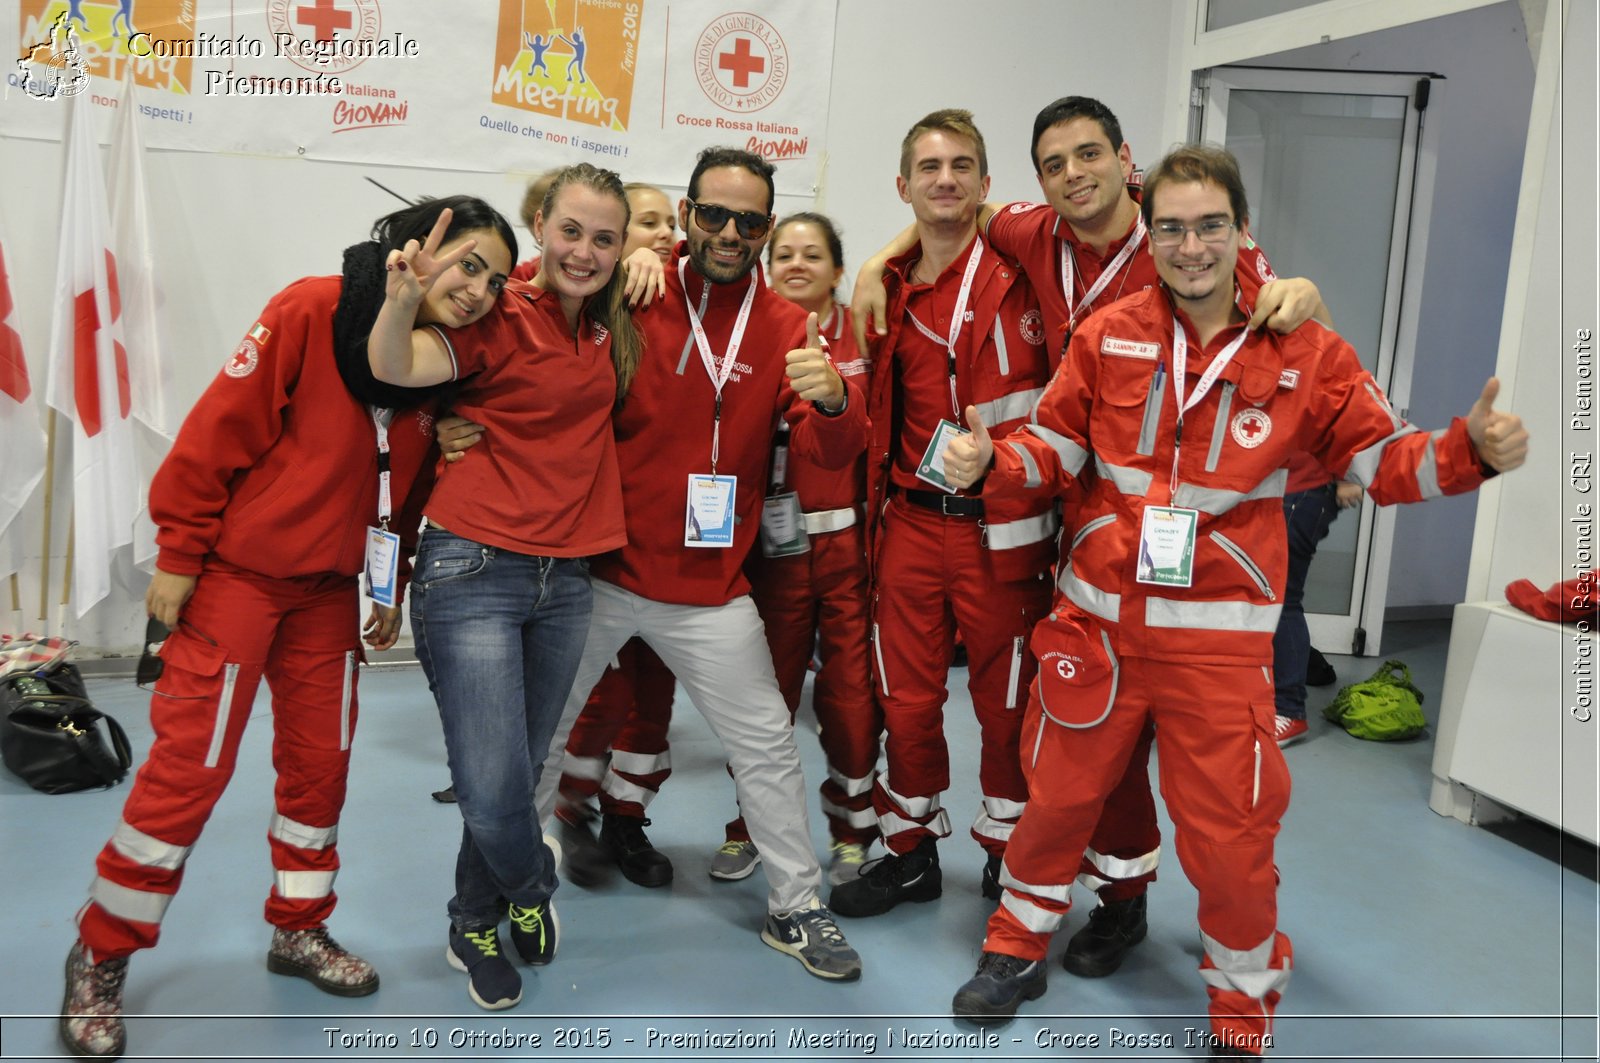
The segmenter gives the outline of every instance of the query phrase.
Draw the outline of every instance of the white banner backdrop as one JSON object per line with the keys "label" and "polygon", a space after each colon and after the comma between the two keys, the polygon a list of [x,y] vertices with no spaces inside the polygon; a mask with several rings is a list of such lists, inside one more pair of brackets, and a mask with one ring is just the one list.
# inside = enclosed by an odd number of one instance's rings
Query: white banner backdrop
{"label": "white banner backdrop", "polygon": [[497,172],[534,172],[579,160],[618,169],[627,179],[681,185],[696,151],[712,143],[748,148],[777,164],[780,193],[810,195],[825,142],[836,0],[743,0],[749,11],[735,9],[736,0],[409,0],[20,0],[20,18],[0,24],[0,48],[20,58],[8,72],[0,114],[0,136],[61,139],[65,96],[83,91],[97,107],[99,140],[108,140],[126,64],[133,66],[148,147]]}

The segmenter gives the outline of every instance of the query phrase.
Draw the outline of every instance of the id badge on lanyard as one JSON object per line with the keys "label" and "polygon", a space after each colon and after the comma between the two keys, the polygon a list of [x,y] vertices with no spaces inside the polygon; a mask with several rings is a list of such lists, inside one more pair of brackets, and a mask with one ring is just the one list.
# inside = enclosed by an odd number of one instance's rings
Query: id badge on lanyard
{"label": "id badge on lanyard", "polygon": [[686,547],[707,548],[727,548],[733,545],[734,520],[737,483],[736,477],[713,474],[689,474],[687,490],[687,514],[684,543]]}
{"label": "id badge on lanyard", "polygon": [[368,526],[363,577],[366,595],[378,604],[389,608],[395,605],[398,593],[398,561],[400,550],[400,537],[387,529],[392,510],[390,488],[390,450],[388,442],[388,428],[393,416],[393,409],[368,407],[376,429],[379,475],[378,526]]}
{"label": "id badge on lanyard", "polygon": [[919,462],[916,477],[947,493],[954,494],[959,490],[947,482],[944,473],[944,452],[950,440],[969,433],[959,425],[960,412],[957,389],[956,364],[956,345],[965,322],[966,312],[976,272],[984,247],[981,237],[976,237],[965,268],[951,318],[947,337],[939,337],[907,310],[906,314],[917,329],[927,337],[944,345],[949,361],[949,378],[952,419],[942,419],[935,428],[930,443]]}
{"label": "id badge on lanyard", "polygon": [[[720,364],[713,355],[699,314],[689,298],[686,281],[687,258],[679,259],[678,270],[692,334],[703,365],[715,389],[714,421],[710,473],[689,474],[687,482],[684,546],[700,548],[730,548],[733,544],[737,478],[716,473],[720,448],[720,425],[724,387],[731,375],[749,320],[756,292],[758,271],[752,271],[749,285]],[[706,279],[702,309],[709,304],[710,281]]]}
{"label": "id badge on lanyard", "polygon": [[967,430],[948,420],[941,420],[935,430],[931,441],[920,461],[916,473],[916,477],[950,494],[955,494],[958,489],[949,483],[945,475],[945,451],[951,440],[970,434]]}

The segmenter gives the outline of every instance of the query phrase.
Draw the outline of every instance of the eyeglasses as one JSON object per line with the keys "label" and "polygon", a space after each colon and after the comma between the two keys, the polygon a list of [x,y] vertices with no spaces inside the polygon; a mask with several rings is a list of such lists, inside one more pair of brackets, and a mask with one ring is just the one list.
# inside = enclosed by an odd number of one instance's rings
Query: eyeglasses
{"label": "eyeglasses", "polygon": [[692,200],[687,200],[697,227],[709,234],[719,234],[726,226],[730,218],[734,221],[737,232],[741,238],[754,240],[766,236],[771,226],[771,216],[753,211],[735,211],[720,205],[698,203]]}
{"label": "eyeglasses", "polygon": [[1193,232],[1202,243],[1213,244],[1221,244],[1226,242],[1231,231],[1237,227],[1234,221],[1214,218],[1204,220],[1192,227],[1169,221],[1158,222],[1149,229],[1152,244],[1159,246],[1174,246],[1181,245],[1189,232]]}

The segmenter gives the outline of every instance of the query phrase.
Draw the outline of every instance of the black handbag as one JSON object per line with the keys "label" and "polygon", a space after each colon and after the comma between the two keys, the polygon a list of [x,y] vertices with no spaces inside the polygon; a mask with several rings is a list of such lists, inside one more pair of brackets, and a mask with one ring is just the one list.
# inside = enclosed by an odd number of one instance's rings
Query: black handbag
{"label": "black handbag", "polygon": [[36,790],[56,794],[113,786],[125,777],[132,762],[131,747],[118,721],[94,708],[78,668],[64,660],[44,670],[11,673],[0,680],[0,757],[8,769]]}

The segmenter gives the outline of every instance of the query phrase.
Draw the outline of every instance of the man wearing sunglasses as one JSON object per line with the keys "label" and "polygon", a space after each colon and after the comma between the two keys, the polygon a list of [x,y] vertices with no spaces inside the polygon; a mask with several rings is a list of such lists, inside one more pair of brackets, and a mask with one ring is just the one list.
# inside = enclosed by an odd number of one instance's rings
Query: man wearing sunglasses
{"label": "man wearing sunglasses", "polygon": [[790,425],[791,446],[829,468],[848,469],[866,442],[865,400],[834,371],[818,338],[816,318],[769,290],[756,267],[772,221],[774,167],[754,154],[727,147],[702,151],[678,211],[685,237],[662,299],[634,316],[646,340],[641,366],[615,423],[629,544],[592,562],[594,605],[585,651],[535,797],[544,819],[552,812],[567,734],[593,686],[623,643],[641,635],[674,674],[725,746],[744,815],[770,884],[763,942],[796,958],[816,977],[842,981],[859,978],[861,964],[818,897],[822,873],[811,840],[798,748],[743,568],[761,526],[773,434],[780,417]]}
{"label": "man wearing sunglasses", "polygon": [[[1045,203],[982,204],[977,221],[990,246],[1022,269],[1038,298],[1052,369],[1060,358],[1073,330],[1094,312],[1159,283],[1154,258],[1146,252],[1150,237],[1140,218],[1140,199],[1129,146],[1116,115],[1098,99],[1072,95],[1053,101],[1037,113],[1033,126],[1031,160]],[[1061,960],[1066,970],[1083,978],[1112,975],[1146,934],[1146,890],[1155,876],[1160,854],[1160,833],[1149,777],[1152,726],[1141,735],[1119,784],[1108,799],[1096,834],[1085,854],[1079,881],[1096,888],[1098,903],[1087,924],[1070,938]],[[1262,249],[1242,233],[1234,276],[1242,297],[1255,308],[1252,324],[1288,333],[1314,314],[1330,325],[1316,286],[1304,278],[1276,278]],[[878,334],[885,332],[883,263],[910,248],[916,231],[909,227],[862,267],[854,292],[853,313],[858,330],[874,320]],[[1076,498],[1067,499],[1069,524]]]}
{"label": "man wearing sunglasses", "polygon": [[915,216],[915,242],[887,266],[888,329],[873,341],[875,372],[869,402],[873,436],[868,465],[868,557],[872,559],[876,694],[885,712],[887,770],[875,781],[873,801],[888,857],[867,865],[860,877],[835,888],[830,901],[838,915],[877,916],[903,901],[930,901],[943,891],[936,842],[953,831],[940,797],[949,785],[949,757],[943,734],[943,712],[955,635],[961,634],[969,659],[969,693],[980,724],[982,803],[970,832],[986,854],[982,888],[986,896],[999,897],[997,874],[1011,829],[1028,795],[1018,759],[1018,736],[1033,665],[1025,637],[1048,607],[1057,520],[1052,499],[1028,499],[995,505],[944,482],[938,461],[949,439],[965,431],[968,406],[1011,428],[1026,421],[1049,375],[1040,314],[1023,274],[996,255],[977,231],[977,211],[989,184],[984,140],[968,111],[938,110],[918,121],[903,139],[897,189]]}

